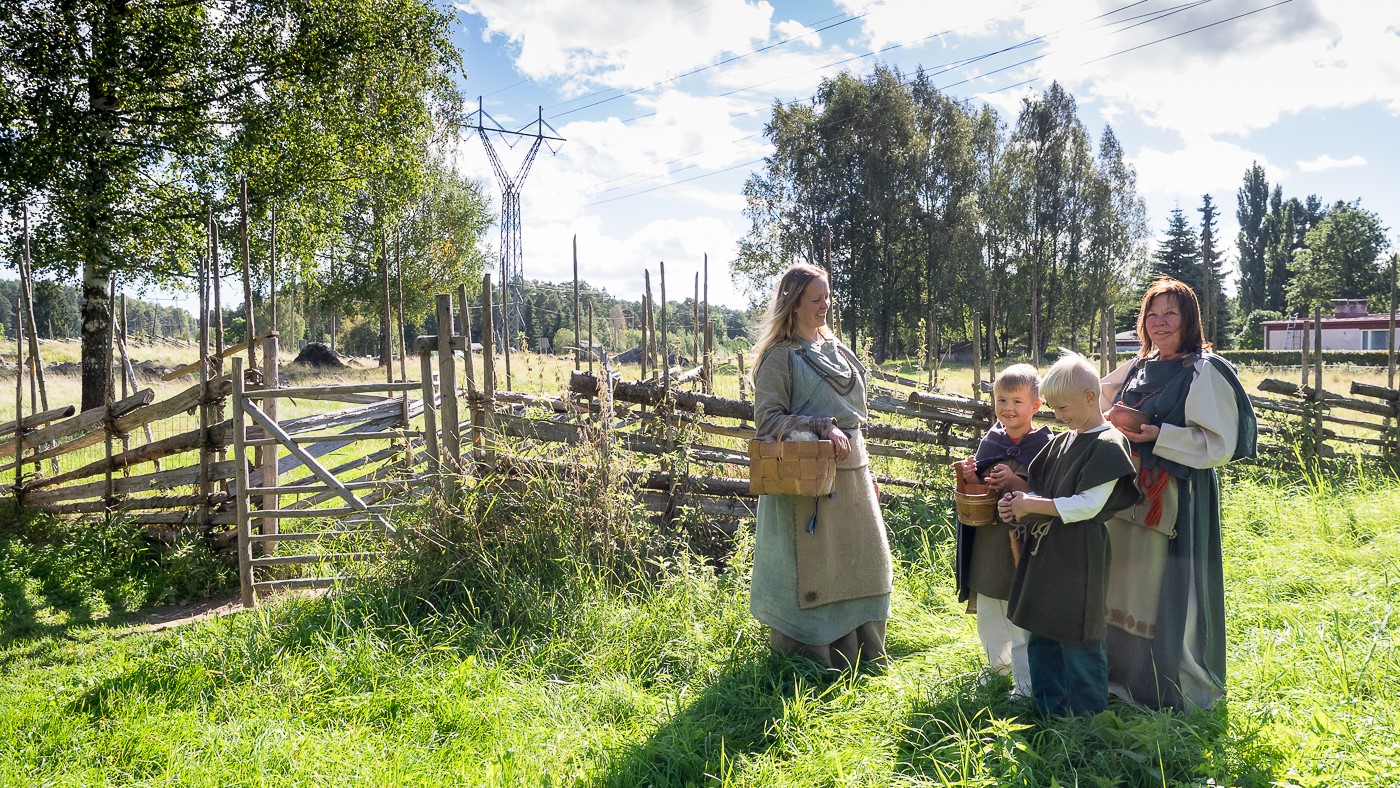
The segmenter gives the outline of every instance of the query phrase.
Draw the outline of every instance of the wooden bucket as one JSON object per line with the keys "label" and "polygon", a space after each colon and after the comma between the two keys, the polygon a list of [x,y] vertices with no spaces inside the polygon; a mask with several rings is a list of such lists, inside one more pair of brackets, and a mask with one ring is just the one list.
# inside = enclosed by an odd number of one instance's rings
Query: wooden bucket
{"label": "wooden bucket", "polygon": [[995,522],[998,497],[987,485],[961,485],[954,493],[957,517],[960,522],[969,526],[983,526]]}

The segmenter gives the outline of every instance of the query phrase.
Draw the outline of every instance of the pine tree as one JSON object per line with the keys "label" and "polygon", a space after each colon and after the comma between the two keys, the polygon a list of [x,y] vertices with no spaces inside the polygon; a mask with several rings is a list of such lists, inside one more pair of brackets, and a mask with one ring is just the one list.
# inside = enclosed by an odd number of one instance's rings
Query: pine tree
{"label": "pine tree", "polygon": [[1165,237],[1154,254],[1151,270],[1152,277],[1170,277],[1180,280],[1195,290],[1199,298],[1202,291],[1202,275],[1200,263],[1200,248],[1196,234],[1189,224],[1181,208],[1177,207],[1171,212]]}
{"label": "pine tree", "polygon": [[1213,344],[1218,344],[1222,312],[1226,302],[1222,284],[1224,276],[1223,265],[1223,256],[1217,248],[1216,242],[1218,209],[1213,202],[1211,195],[1205,194],[1198,212],[1202,215],[1200,229],[1200,263],[1202,275],[1202,286],[1196,290],[1201,301],[1203,323],[1206,339]]}

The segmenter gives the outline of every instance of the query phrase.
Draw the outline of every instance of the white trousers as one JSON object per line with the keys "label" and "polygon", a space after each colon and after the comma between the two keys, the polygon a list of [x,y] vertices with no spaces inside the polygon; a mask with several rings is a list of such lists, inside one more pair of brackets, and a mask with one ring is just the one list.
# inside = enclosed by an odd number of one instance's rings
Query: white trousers
{"label": "white trousers", "polygon": [[986,651],[989,668],[1004,673],[1010,671],[1013,681],[1013,694],[1025,697],[1031,697],[1032,689],[1027,653],[1028,632],[1012,623],[1007,616],[1008,602],[979,595],[976,601],[976,617],[979,636]]}

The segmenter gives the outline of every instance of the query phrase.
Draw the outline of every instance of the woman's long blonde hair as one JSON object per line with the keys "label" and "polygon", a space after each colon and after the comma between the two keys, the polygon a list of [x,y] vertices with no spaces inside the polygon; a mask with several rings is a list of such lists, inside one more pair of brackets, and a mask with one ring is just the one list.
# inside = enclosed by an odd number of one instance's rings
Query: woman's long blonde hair
{"label": "woman's long blonde hair", "polygon": [[[764,319],[758,331],[758,338],[754,348],[754,369],[760,364],[767,350],[775,345],[794,340],[796,325],[795,314],[803,293],[809,284],[816,279],[828,280],[827,273],[821,268],[807,263],[798,263],[789,267],[782,276],[772,296]],[[834,336],[829,327],[823,325],[820,330],[824,338],[830,339]]]}

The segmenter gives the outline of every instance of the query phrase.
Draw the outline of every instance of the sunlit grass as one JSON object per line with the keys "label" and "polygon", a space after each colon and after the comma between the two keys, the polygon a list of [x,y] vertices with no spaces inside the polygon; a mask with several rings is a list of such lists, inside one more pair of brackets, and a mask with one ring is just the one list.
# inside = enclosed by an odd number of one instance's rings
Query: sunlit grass
{"label": "sunlit grass", "polygon": [[[1225,529],[1230,691],[1225,706],[1187,716],[1139,711],[1117,704],[1094,719],[1041,721],[1006,696],[1007,681],[983,678],[974,623],[953,600],[947,507],[937,501],[891,518],[898,564],[888,670],[828,675],[806,662],[773,656],[746,609],[750,541],[745,530],[723,574],[680,554],[629,573],[624,557],[585,550],[596,504],[573,497],[587,479],[529,482],[557,492],[520,510],[490,496],[470,505],[499,515],[460,523],[455,560],[418,559],[406,581],[369,581],[323,599],[290,599],[250,612],[161,633],[86,624],[0,640],[0,781],[6,784],[741,785],[1227,785],[1372,786],[1400,781],[1400,666],[1395,609],[1400,597],[1400,488],[1392,478],[1360,477],[1323,484],[1263,480],[1252,469],[1227,480]],[[647,526],[623,514],[611,527],[647,541]],[[444,510],[433,508],[420,521],[447,528]]]}

